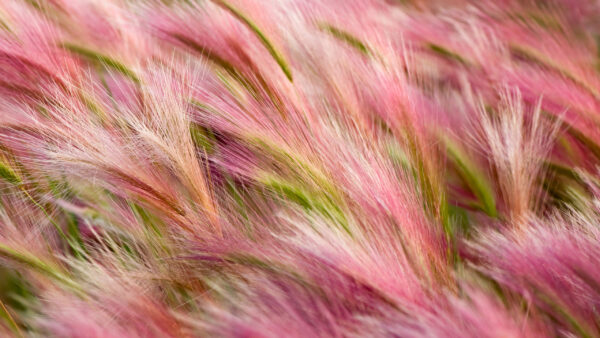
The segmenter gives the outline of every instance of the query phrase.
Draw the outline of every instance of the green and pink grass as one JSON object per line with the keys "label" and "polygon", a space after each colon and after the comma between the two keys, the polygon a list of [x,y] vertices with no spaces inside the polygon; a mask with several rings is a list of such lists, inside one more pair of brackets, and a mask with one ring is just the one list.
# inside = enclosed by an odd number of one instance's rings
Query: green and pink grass
{"label": "green and pink grass", "polygon": [[600,3],[590,0],[464,0],[4,0],[0,2],[0,335],[20,337],[357,337],[599,337],[600,330]]}

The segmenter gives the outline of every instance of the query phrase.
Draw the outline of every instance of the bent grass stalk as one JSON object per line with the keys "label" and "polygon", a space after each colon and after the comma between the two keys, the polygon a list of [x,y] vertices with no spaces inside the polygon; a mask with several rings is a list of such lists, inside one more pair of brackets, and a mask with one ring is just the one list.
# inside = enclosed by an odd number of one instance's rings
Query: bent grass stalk
{"label": "bent grass stalk", "polygon": [[242,12],[238,9],[233,6],[228,2],[224,0],[213,0],[216,4],[228,11],[250,29],[259,39],[263,45],[277,63],[283,72],[290,82],[293,82],[292,74],[289,65],[282,55],[275,47],[273,44],[267,37],[258,27],[253,21]]}
{"label": "bent grass stalk", "polygon": [[25,337],[22,332],[18,324],[17,324],[2,300],[0,300],[0,317],[2,317],[8,324],[10,328],[15,335],[19,337]]}

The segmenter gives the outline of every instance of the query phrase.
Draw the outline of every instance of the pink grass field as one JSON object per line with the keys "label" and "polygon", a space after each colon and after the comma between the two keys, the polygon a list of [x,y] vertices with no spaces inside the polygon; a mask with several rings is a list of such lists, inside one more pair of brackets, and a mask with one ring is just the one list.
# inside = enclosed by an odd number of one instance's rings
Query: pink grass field
{"label": "pink grass field", "polygon": [[600,1],[594,0],[0,0],[0,337],[600,337]]}

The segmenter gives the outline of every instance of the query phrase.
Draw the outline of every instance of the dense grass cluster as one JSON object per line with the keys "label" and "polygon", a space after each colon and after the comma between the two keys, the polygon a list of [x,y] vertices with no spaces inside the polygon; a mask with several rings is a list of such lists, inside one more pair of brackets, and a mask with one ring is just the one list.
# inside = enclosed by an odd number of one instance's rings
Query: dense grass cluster
{"label": "dense grass cluster", "polygon": [[475,337],[600,336],[600,4],[591,0],[447,0],[1,0],[0,5],[0,335],[75,337],[320,337]]}

